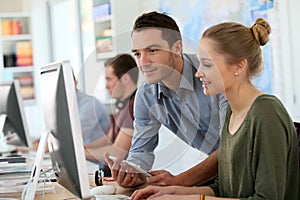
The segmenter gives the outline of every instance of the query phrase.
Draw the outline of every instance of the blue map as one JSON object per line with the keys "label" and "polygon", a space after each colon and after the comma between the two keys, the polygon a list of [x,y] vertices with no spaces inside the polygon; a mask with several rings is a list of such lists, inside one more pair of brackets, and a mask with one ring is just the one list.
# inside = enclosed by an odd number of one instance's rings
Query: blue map
{"label": "blue map", "polygon": [[[198,43],[201,35],[204,30],[212,25],[226,21],[233,21],[244,24],[248,26],[252,25],[257,17],[262,17],[268,20],[268,11],[273,9],[274,5],[272,0],[219,0],[187,0],[183,1],[165,0],[160,0],[159,3],[160,11],[172,16],[176,21],[180,27],[183,36],[184,52],[196,52]],[[263,47],[264,69],[260,76],[256,78],[252,81],[255,86],[265,93],[272,94],[273,87],[272,70],[272,54],[270,44],[269,43]]]}

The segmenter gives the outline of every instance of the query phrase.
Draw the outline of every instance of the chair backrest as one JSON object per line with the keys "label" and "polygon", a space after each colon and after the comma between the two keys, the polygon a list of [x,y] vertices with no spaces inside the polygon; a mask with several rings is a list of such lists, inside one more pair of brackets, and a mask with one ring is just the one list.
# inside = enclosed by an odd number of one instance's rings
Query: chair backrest
{"label": "chair backrest", "polygon": [[[295,125],[298,138],[298,142],[299,152],[299,159],[300,157],[300,123],[298,122],[294,122],[294,126]],[[299,160],[299,168],[300,166],[300,158]]]}

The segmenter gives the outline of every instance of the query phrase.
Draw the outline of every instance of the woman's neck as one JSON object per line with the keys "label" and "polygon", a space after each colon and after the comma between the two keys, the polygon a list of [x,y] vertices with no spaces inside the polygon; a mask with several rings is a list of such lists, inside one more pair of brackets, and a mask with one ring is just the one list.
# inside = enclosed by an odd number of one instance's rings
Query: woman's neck
{"label": "woman's neck", "polygon": [[242,112],[249,109],[256,98],[262,94],[264,94],[256,88],[250,83],[246,83],[248,84],[244,84],[239,87],[232,90],[233,91],[226,92],[226,97],[231,107],[233,113],[237,113]]}

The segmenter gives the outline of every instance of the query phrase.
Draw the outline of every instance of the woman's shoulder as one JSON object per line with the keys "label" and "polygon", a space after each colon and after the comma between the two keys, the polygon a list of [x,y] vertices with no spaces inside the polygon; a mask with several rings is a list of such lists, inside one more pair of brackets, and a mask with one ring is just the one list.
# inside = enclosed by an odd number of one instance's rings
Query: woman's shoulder
{"label": "woman's shoulder", "polygon": [[264,94],[257,97],[252,106],[250,112],[253,117],[254,115],[257,120],[260,120],[264,118],[273,118],[274,121],[276,117],[281,116],[278,118],[289,118],[289,116],[288,112],[285,107],[282,103],[276,96],[267,94]]}
{"label": "woman's shoulder", "polygon": [[252,107],[254,108],[258,108],[264,110],[269,109],[280,108],[284,108],[283,104],[281,102],[276,96],[268,94],[263,94],[259,96],[258,96],[254,102]]}

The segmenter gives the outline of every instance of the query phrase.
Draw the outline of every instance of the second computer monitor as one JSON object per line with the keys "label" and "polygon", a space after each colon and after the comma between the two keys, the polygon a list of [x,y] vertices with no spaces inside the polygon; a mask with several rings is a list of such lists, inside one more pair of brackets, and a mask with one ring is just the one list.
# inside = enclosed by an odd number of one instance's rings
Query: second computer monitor
{"label": "second computer monitor", "polygon": [[7,144],[19,146],[25,146],[30,147],[32,146],[32,142],[29,131],[28,132],[28,127],[24,110],[23,100],[22,99],[20,90],[19,81],[15,80],[13,81],[1,81],[0,84],[0,117],[1,119],[0,128],[4,135]]}
{"label": "second computer monitor", "polygon": [[72,74],[72,70],[69,62],[64,61],[62,62],[52,63],[41,68],[41,94],[46,128],[50,130],[50,134],[48,137],[48,145],[53,167],[59,184],[63,186],[75,195],[81,199],[90,197],[89,184],[84,148],[80,123],[78,113],[77,98],[74,80]]}

